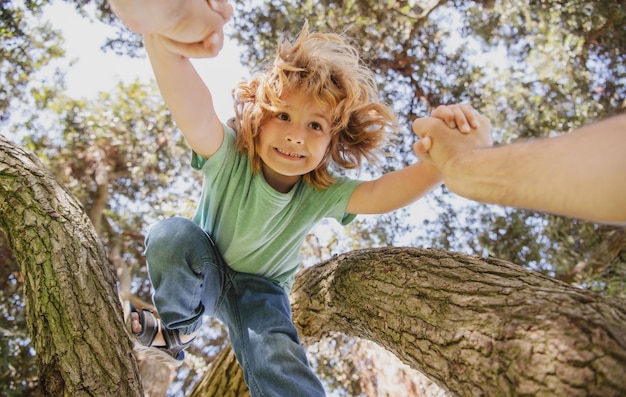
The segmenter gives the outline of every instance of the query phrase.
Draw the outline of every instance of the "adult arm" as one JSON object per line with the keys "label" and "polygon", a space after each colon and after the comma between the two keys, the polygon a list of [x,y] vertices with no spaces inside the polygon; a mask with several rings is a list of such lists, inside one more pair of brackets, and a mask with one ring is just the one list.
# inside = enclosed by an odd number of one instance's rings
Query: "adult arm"
{"label": "adult arm", "polygon": [[146,34],[144,38],[144,42],[160,92],[177,125],[184,135],[189,145],[195,152],[204,157],[209,157],[219,149],[223,139],[223,128],[215,110],[211,93],[188,58],[175,53],[171,51],[161,37],[153,34]]}
{"label": "adult arm", "polygon": [[413,126],[417,136],[430,138],[416,147],[416,154],[424,159],[424,146],[432,145],[427,155],[441,170],[446,184],[451,191],[467,198],[483,202],[541,211],[603,223],[626,224],[626,149],[626,114],[580,128],[570,133],[555,137],[534,140],[495,147],[485,147],[481,142],[481,133],[471,133],[461,137],[437,119],[417,119]]}
{"label": "adult arm", "polygon": [[109,5],[118,18],[129,28],[139,34],[148,34],[155,33],[167,38],[171,42],[170,46],[176,48],[177,52],[188,57],[213,57],[220,51],[223,45],[223,26],[232,16],[233,10],[226,0],[216,0],[208,2],[204,0],[108,0]]}

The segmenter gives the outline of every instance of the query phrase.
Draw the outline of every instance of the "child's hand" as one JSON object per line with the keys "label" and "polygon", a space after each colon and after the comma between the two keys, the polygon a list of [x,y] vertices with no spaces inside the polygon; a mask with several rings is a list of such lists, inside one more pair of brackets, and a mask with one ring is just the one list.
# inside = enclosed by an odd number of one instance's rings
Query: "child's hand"
{"label": "child's hand", "polygon": [[458,128],[463,133],[469,133],[471,129],[475,129],[479,127],[478,115],[471,105],[467,104],[457,104],[453,105],[440,105],[431,113],[431,117],[439,118],[447,124],[451,128]]}

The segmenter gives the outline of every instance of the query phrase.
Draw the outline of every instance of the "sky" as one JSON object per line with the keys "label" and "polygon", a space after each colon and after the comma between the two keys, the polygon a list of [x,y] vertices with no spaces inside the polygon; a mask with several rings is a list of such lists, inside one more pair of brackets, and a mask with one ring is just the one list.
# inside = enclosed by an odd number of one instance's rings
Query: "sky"
{"label": "sky", "polygon": [[[68,59],[76,59],[76,63],[66,69],[67,94],[73,98],[93,97],[99,92],[113,89],[118,81],[131,82],[138,78],[143,82],[148,82],[154,78],[147,58],[136,59],[103,52],[100,48],[105,42],[106,37],[114,37],[114,29],[101,22],[92,23],[78,14],[72,4],[58,1],[45,9],[44,19],[49,20],[53,27],[61,30],[65,41],[64,47]],[[192,61],[201,76],[213,94],[217,113],[224,121],[233,115],[231,91],[237,82],[249,75],[247,71],[240,63],[237,45],[232,40],[226,39],[224,48],[216,58]]]}

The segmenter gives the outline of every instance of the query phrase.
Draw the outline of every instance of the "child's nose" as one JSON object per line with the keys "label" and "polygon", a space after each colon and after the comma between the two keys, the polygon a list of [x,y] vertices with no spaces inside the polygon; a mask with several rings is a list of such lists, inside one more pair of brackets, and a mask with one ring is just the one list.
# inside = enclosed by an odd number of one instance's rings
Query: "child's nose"
{"label": "child's nose", "polygon": [[298,128],[293,128],[286,136],[286,140],[292,143],[298,144],[302,144],[304,141],[304,131]]}

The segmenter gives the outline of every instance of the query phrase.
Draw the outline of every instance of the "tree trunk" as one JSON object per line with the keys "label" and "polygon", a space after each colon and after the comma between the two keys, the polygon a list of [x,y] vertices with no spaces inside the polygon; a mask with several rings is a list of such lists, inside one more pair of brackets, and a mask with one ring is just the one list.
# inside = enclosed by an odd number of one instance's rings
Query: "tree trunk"
{"label": "tree trunk", "polygon": [[626,309],[621,301],[576,288],[507,262],[430,249],[404,248],[382,248],[350,252],[299,273],[291,295],[295,321],[305,339],[316,340],[329,331],[338,331],[353,336],[369,339],[385,347],[410,366],[425,374],[442,387],[459,396],[625,396],[626,391]]}
{"label": "tree trunk", "polygon": [[72,194],[59,185],[35,156],[13,145],[0,136],[0,227],[6,232],[9,243],[20,264],[25,281],[24,288],[29,330],[39,366],[39,382],[46,396],[143,396],[136,363],[131,354],[131,342],[123,326],[121,307],[116,289],[115,278],[109,266],[103,249],[84,210]]}
{"label": "tree trunk", "polygon": [[243,372],[235,357],[230,344],[224,348],[210,365],[209,370],[195,386],[189,396],[190,397],[220,396],[221,397],[250,397],[250,393],[244,381]]}

